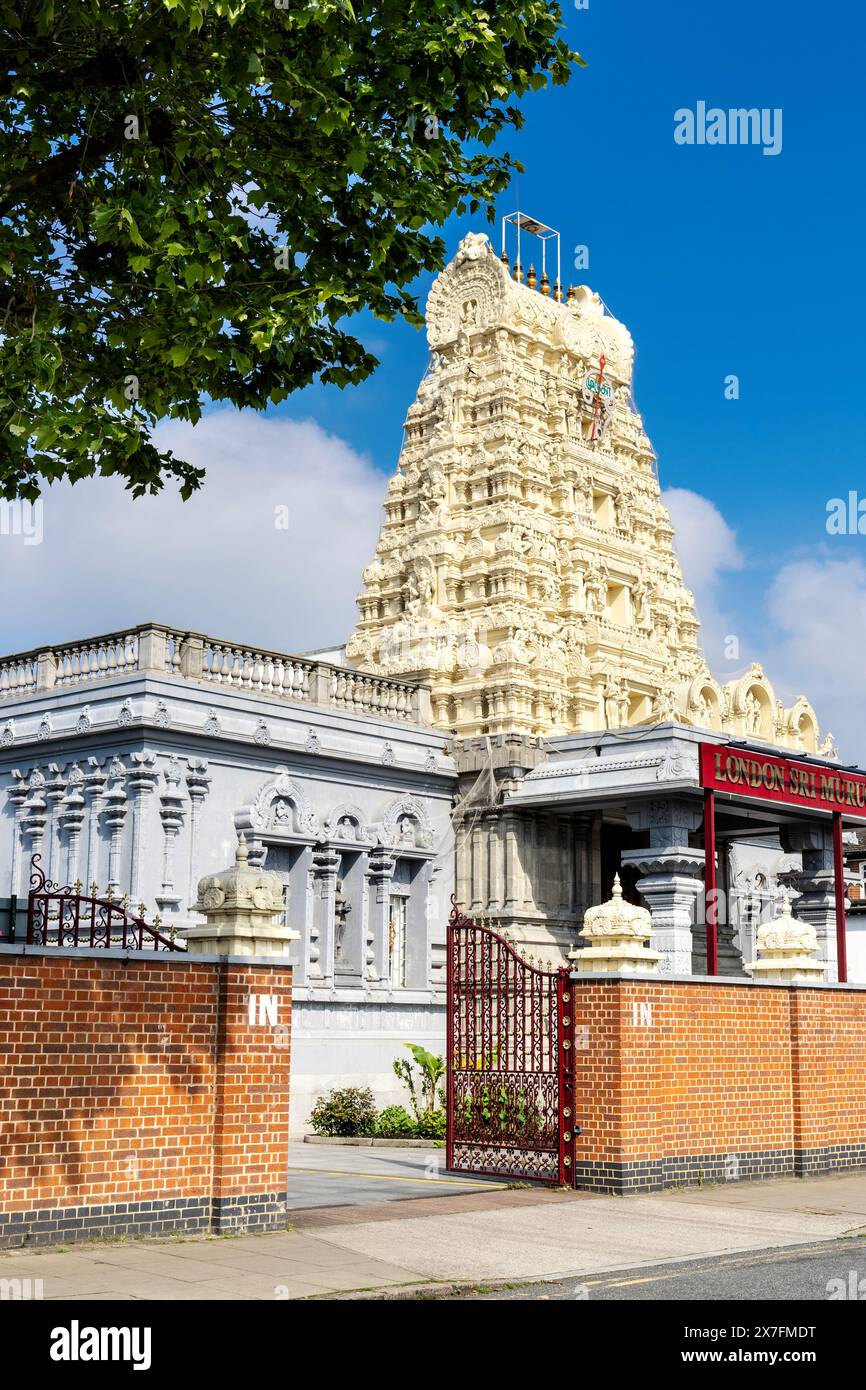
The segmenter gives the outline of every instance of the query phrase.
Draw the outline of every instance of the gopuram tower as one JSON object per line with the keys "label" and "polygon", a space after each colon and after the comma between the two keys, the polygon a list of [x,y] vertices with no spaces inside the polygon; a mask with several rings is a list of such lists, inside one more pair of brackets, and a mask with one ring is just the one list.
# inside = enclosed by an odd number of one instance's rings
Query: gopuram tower
{"label": "gopuram tower", "polygon": [[653,449],[632,401],[633,342],[629,334],[587,286],[551,298],[549,280],[503,262],[484,235],[469,234],[429,292],[426,327],[433,358],[406,418],[404,446],[385,499],[386,519],[358,601],[361,616],[346,651],[358,667],[377,674],[415,676],[431,686],[435,723],[459,736],[510,733],[544,736],[624,727],[674,718],[709,729],[762,737],[775,744],[814,753],[818,732],[814,712],[803,698],[785,710],[759,667],[722,687],[713,678],[698,644],[699,621],[674,551],[671,519],[661,500]]}
{"label": "gopuram tower", "polygon": [[714,679],[698,643],[699,621],[674,551],[671,519],[661,499],[654,452],[632,398],[633,342],[589,287],[568,288],[521,263],[519,232],[540,236],[544,261],[558,234],[518,212],[505,219],[518,234],[517,262],[495,252],[486,235],[468,234],[429,292],[426,323],[432,358],[406,419],[403,448],[385,500],[385,521],[358,600],[360,618],[346,649],[349,661],[374,674],[417,678],[431,687],[433,723],[453,736],[462,796],[456,811],[458,898],[464,907],[514,928],[524,939],[566,948],[603,885],[600,816],[518,811],[508,806],[526,774],[547,758],[551,741],[676,723],[808,753],[819,752],[817,717],[804,697],[784,708],[759,665],[722,685]]}

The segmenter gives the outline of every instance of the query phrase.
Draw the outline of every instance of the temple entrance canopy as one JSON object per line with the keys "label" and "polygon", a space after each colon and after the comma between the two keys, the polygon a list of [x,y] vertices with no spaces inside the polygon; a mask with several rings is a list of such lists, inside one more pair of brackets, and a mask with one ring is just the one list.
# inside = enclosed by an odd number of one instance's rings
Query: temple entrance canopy
{"label": "temple entrance canopy", "polygon": [[[825,759],[787,756],[754,741],[724,739],[673,724],[633,733],[556,740],[544,762],[528,772],[506,802],[510,809],[536,813],[543,808],[564,817],[579,816],[591,808],[599,823],[601,877],[598,900],[607,896],[615,868],[653,912],[654,944],[663,954],[661,969],[669,973],[739,973],[732,940],[739,933],[739,957],[749,959],[758,922],[774,915],[780,885],[797,894],[793,905],[796,916],[814,925],[830,979],[847,980],[846,908],[843,833],[866,824],[866,775]],[[769,872],[743,894],[731,869],[731,848],[751,845],[773,865],[776,889]],[[743,895],[756,910],[751,918],[741,912]],[[604,847],[616,846],[615,856],[603,854]]]}
{"label": "temple entrance canopy", "polygon": [[[676,555],[670,516],[661,499],[655,455],[632,395],[634,345],[627,329],[588,286],[560,286],[557,233],[519,212],[505,219],[501,255],[483,234],[469,233],[431,289],[426,310],[431,362],[406,417],[403,447],[385,499],[385,521],[358,600],[359,618],[346,650],[348,659],[378,676],[415,677],[430,686],[434,724],[453,735],[459,783],[455,820],[457,898],[464,913],[512,931],[517,942],[565,958],[573,948],[587,909],[609,897],[614,872],[652,907],[654,942],[668,971],[741,973],[758,904],[773,907],[783,876],[798,880],[798,911],[815,925],[823,957],[834,971],[838,952],[833,857],[844,822],[858,811],[761,798],[742,786],[719,790],[704,786],[698,752],[702,743],[747,747],[832,768],[836,750],[804,695],[785,704],[757,662],[721,683],[713,676],[699,644],[699,620]],[[705,931],[704,863],[708,890],[731,899],[733,912]],[[526,265],[534,237],[541,273]]]}

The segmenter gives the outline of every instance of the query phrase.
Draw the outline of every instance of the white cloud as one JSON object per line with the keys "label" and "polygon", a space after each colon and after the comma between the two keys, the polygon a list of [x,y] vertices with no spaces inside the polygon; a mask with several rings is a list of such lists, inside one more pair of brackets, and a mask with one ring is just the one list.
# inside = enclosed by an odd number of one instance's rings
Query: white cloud
{"label": "white cloud", "polygon": [[[866,685],[866,563],[856,557],[835,559],[826,555],[788,562],[778,570],[765,594],[755,593],[756,612],[738,617],[726,609],[723,594],[726,573],[741,568],[744,562],[735,533],[712,502],[686,489],[671,489],[662,494],[676,531],[675,544],[687,584],[693,589],[702,625],[701,639],[709,664],[719,679],[728,680],[754,660],[761,662],[782,701],[790,705],[801,691],[814,707],[823,732],[833,731],[843,760],[866,759],[866,745],[859,693]],[[742,640],[738,661],[724,661],[724,635],[751,631],[751,643]]]}
{"label": "white cloud", "polygon": [[742,567],[743,559],[735,533],[713,502],[689,489],[671,488],[662,492],[662,500],[670,513],[675,532],[674,545],[688,587],[694,592],[698,614],[702,623],[701,640],[709,664],[720,679],[730,679],[735,672],[725,654],[725,638],[737,628],[734,620],[720,602],[721,579],[725,573]]}
{"label": "white cloud", "polygon": [[[153,620],[241,642],[292,652],[344,641],[352,630],[362,568],[371,560],[380,521],[386,477],[344,441],[325,432],[316,423],[218,409],[195,425],[168,421],[156,431],[160,443],[208,471],[202,490],[184,504],[170,484],[160,496],[132,499],[117,480],[100,478],[50,487],[44,497],[42,545],[25,545],[21,536],[0,535],[0,577],[6,597],[0,650],[8,651],[89,636]],[[289,529],[276,528],[277,508],[288,508]]]}
{"label": "white cloud", "polygon": [[866,760],[862,694],[866,681],[866,564],[857,557],[835,559],[821,555],[787,564],[777,574],[767,594],[767,611],[773,638],[768,647],[767,662],[771,678],[785,683],[798,694],[801,689],[815,708],[822,730],[834,732],[843,761]]}

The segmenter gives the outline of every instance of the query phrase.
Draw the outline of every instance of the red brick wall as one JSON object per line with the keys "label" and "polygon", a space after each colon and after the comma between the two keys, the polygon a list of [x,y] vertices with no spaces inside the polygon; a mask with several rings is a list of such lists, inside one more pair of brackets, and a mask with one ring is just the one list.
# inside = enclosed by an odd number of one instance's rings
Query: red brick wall
{"label": "red brick wall", "polygon": [[863,991],[614,979],[574,981],[576,1034],[576,1116],[583,1131],[577,1140],[575,1167],[578,1184],[617,1191],[811,1171],[866,1163],[866,995]]}
{"label": "red brick wall", "polygon": [[[181,955],[118,959],[99,952],[43,955],[0,950],[0,1244],[116,1233],[267,1225],[279,1220],[285,1197],[287,1166],[291,968],[185,960]],[[276,996],[279,1023],[249,1024],[249,994]]]}
{"label": "red brick wall", "polygon": [[820,1171],[834,1166],[833,1151],[860,1154],[859,1162],[866,1165],[866,995],[862,991],[814,989],[790,990],[792,1027],[793,1071],[793,1120],[800,1171]]}

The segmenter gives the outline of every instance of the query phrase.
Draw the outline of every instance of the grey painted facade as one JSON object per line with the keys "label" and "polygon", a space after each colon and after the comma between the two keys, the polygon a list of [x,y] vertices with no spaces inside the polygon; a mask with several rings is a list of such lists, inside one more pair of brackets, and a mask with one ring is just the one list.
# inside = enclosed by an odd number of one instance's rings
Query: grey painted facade
{"label": "grey painted facade", "polygon": [[[252,860],[279,872],[286,886],[286,915],[294,932],[293,1129],[302,1129],[314,1097],[333,1084],[372,1084],[382,1104],[400,1099],[390,1063],[408,1041],[443,1048],[444,939],[453,883],[453,838],[449,817],[456,776],[442,734],[419,722],[424,710],[406,683],[371,682],[355,691],[356,678],[326,664],[293,659],[305,677],[286,694],[264,693],[261,667],[208,660],[195,678],[181,670],[182,641],[154,652],[145,628],[133,634],[125,669],[70,670],[63,660],[54,661],[65,681],[36,679],[21,691],[6,689],[0,719],[0,897],[26,898],[32,853],[38,853],[49,879],[111,887],[179,931],[202,920],[190,911],[199,878],[230,864],[239,830],[245,832]],[[340,706],[374,701],[397,709],[396,718]]]}

